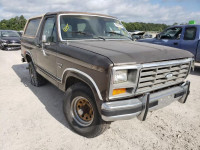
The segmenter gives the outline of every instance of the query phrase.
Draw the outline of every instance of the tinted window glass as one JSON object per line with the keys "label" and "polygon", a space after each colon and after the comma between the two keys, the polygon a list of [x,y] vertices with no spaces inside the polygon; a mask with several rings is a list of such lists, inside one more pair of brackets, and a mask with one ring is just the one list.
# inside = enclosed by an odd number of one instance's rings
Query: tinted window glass
{"label": "tinted window glass", "polygon": [[25,35],[30,36],[34,36],[32,37],[36,36],[37,30],[38,29],[41,18],[36,19],[30,20],[27,26],[25,33]]}
{"label": "tinted window glass", "polygon": [[47,41],[48,42],[56,42],[56,33],[55,22],[55,18],[47,18],[45,23],[43,31],[43,35],[46,35]]}
{"label": "tinted window glass", "polygon": [[185,29],[184,41],[185,40],[194,40],[196,36],[196,28],[194,27],[189,27]]}

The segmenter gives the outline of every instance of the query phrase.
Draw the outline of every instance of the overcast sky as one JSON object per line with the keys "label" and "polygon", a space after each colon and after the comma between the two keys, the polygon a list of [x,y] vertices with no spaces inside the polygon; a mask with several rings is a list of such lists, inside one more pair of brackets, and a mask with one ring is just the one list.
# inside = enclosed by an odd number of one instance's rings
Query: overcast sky
{"label": "overcast sky", "polygon": [[190,20],[194,20],[198,23],[200,23],[200,0],[42,0],[44,1],[38,0],[0,0],[0,20],[4,19],[8,19],[16,16],[23,15],[27,18],[38,15],[43,14],[50,11],[74,11],[93,12],[107,14],[117,17],[123,21],[130,22],[144,22],[161,23],[172,24],[175,22],[182,23],[186,23]]}

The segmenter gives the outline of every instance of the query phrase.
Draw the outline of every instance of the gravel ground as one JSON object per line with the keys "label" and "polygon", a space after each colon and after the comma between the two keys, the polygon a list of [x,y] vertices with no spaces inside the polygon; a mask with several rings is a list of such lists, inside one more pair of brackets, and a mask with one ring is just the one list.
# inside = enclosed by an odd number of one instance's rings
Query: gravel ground
{"label": "gravel ground", "polygon": [[165,108],[148,114],[147,120],[144,122],[134,119],[123,121],[119,121],[112,123],[110,129],[103,134],[93,139],[89,139],[82,137],[70,130],[62,112],[62,101],[63,93],[51,84],[49,83],[46,85],[38,88],[31,85],[29,79],[28,70],[26,70],[27,65],[20,62],[20,51],[0,51],[0,150],[64,150],[83,149],[81,150],[100,149],[112,150],[121,149],[154,149],[158,150],[165,149],[193,149],[200,150],[200,71],[200,67],[196,67],[196,70],[188,78],[191,82],[191,93],[186,104],[181,104],[176,102]]}

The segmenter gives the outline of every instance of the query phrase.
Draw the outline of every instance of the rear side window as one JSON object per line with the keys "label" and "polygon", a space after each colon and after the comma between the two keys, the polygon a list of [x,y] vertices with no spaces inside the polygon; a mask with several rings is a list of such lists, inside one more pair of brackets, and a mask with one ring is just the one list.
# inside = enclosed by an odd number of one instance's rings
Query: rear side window
{"label": "rear side window", "polygon": [[42,18],[36,18],[38,19],[34,19],[30,20],[27,26],[25,33],[25,35],[35,37],[40,23],[41,19]]}
{"label": "rear side window", "polygon": [[185,29],[184,40],[194,40],[196,36],[196,27],[188,27]]}

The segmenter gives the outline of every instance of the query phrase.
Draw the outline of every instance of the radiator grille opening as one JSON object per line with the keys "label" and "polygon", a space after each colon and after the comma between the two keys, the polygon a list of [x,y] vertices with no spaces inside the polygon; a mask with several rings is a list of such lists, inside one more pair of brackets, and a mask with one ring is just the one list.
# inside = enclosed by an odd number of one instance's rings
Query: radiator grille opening
{"label": "radiator grille opening", "polygon": [[142,68],[140,72],[140,76],[137,89],[136,92],[136,94],[138,94],[155,90],[169,86],[177,84],[184,81],[188,74],[190,66],[190,65],[189,61],[188,63],[179,64],[166,66],[160,66],[149,68]]}

